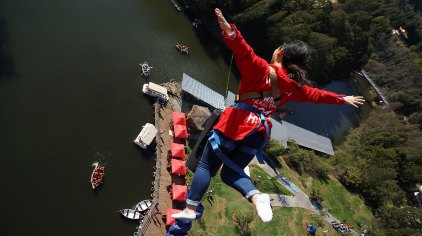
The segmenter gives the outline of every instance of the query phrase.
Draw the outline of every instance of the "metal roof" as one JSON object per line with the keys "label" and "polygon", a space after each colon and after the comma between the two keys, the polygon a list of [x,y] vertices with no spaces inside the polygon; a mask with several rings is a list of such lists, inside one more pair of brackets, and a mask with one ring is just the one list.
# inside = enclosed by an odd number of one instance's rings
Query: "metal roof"
{"label": "metal roof", "polygon": [[207,104],[214,108],[223,109],[224,109],[224,97],[220,94],[216,92],[199,82],[194,79],[188,75],[184,73],[183,72],[182,83],[182,90],[190,94],[199,100],[206,103]]}

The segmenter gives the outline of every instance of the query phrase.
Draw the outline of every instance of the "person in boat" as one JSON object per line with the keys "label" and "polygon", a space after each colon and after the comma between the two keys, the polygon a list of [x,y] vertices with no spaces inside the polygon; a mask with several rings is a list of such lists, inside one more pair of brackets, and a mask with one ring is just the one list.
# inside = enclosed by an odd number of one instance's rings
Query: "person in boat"
{"label": "person in boat", "polygon": [[[269,142],[272,124],[269,118],[275,112],[277,107],[288,102],[306,102],[332,104],[347,104],[357,107],[363,104],[364,100],[362,96],[348,96],[326,91],[311,87],[304,70],[310,58],[310,50],[306,43],[299,40],[287,42],[274,50],[270,63],[256,55],[252,47],[246,42],[241,33],[234,24],[229,24],[221,12],[217,7],[215,14],[221,30],[221,34],[227,46],[232,50],[236,64],[241,74],[241,80],[238,89],[240,100],[230,107],[226,108],[211,132],[192,180],[186,202],[186,208],[182,211],[171,216],[176,219],[191,220],[197,219],[195,212],[200,204],[201,199],[208,189],[211,179],[218,171],[222,165],[221,178],[225,183],[238,191],[247,199],[255,205],[258,215],[264,223],[271,221],[273,215],[269,195],[258,190],[243,170],[255,156],[262,160],[262,149]],[[242,94],[259,94],[261,98],[242,99]],[[268,97],[261,95],[271,91]],[[276,79],[273,87],[271,77]]]}

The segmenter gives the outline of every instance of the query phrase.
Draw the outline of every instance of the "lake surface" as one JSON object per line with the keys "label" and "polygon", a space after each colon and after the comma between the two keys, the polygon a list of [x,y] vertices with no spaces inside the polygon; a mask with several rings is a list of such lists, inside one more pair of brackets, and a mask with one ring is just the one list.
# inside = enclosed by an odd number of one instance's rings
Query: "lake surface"
{"label": "lake surface", "polygon": [[[146,122],[153,122],[152,103],[141,94],[141,85],[147,81],[159,83],[170,81],[180,81],[184,72],[224,95],[229,67],[222,57],[217,43],[202,30],[195,31],[189,18],[175,8],[171,1],[124,0],[88,0],[60,1],[1,0],[0,6],[0,177],[2,212],[0,219],[2,235],[131,235],[138,224],[127,221],[119,216],[118,210],[131,207],[139,201],[150,197],[150,192],[154,159],[153,147],[148,151],[139,150],[132,142]],[[90,189],[89,180],[93,161],[102,161],[106,166],[106,177],[104,185],[96,193]],[[347,112],[359,117],[351,110],[343,111],[332,107],[327,109],[333,118],[327,122],[335,123],[335,129],[347,128],[354,122],[349,122]],[[325,127],[313,132],[324,133],[329,125],[316,124],[307,113],[297,112],[287,118],[312,128]],[[139,64],[147,60],[153,68],[149,79],[142,78]],[[177,42],[190,46],[191,55],[186,56],[174,49]],[[237,81],[233,76],[228,87],[235,88]],[[349,86],[332,84],[330,88],[335,90]],[[318,122],[325,122],[325,116],[319,115]]]}

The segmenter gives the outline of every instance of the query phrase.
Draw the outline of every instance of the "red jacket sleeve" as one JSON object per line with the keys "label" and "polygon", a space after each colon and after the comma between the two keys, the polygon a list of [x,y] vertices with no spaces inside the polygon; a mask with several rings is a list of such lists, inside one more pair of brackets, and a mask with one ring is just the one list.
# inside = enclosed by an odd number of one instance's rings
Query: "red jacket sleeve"
{"label": "red jacket sleeve", "polygon": [[223,30],[221,33],[223,37],[224,41],[228,47],[232,50],[236,64],[241,74],[241,81],[238,90],[239,93],[254,91],[260,91],[263,85],[262,80],[269,74],[269,70],[268,63],[263,59],[256,55],[252,47],[246,42],[241,33],[236,27],[235,25],[231,24],[231,28],[235,30],[236,36],[232,37],[225,35]]}
{"label": "red jacket sleeve", "polygon": [[305,85],[304,84],[301,88],[297,88],[297,93],[294,94],[289,100],[293,102],[309,102],[314,103],[335,104],[344,104],[344,100],[341,98],[345,95],[318,89]]}

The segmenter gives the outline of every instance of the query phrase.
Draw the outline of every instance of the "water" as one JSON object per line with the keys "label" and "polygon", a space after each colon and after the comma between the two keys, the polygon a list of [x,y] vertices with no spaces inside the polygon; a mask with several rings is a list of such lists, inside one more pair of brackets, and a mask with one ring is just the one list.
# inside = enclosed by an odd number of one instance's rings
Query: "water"
{"label": "water", "polygon": [[[140,63],[147,61],[153,67],[149,81],[160,83],[171,80],[180,81],[183,72],[202,80],[219,92],[223,94],[228,68],[223,59],[205,50],[187,17],[175,9],[171,1],[122,0],[59,1],[1,0],[0,5],[1,40],[2,58],[9,57],[8,64],[2,62],[0,86],[0,170],[2,213],[0,218],[2,235],[24,235],[28,232],[33,235],[131,235],[138,224],[129,222],[119,216],[118,210],[131,207],[138,201],[149,198],[152,178],[153,152],[140,150],[132,142],[146,122],[153,122],[151,102],[142,95],[140,86],[148,80],[140,76]],[[88,181],[92,170],[91,164],[98,159],[106,164],[106,175],[104,186],[95,193],[91,191]],[[176,41],[190,46],[191,56],[185,56],[175,49]],[[11,74],[11,78],[4,78]]]}
{"label": "water", "polygon": [[[225,94],[228,67],[215,41],[201,30],[195,31],[190,21],[181,11],[177,11],[171,1],[121,0],[86,0],[62,1],[1,0],[0,6],[0,167],[1,235],[130,235],[135,231],[136,223],[129,222],[119,216],[118,210],[129,207],[150,196],[152,166],[154,162],[153,147],[148,151],[139,150],[132,142],[146,122],[153,122],[152,105],[141,93],[141,85],[149,80],[158,83],[174,80],[179,82],[184,72],[204,83],[221,94]],[[91,191],[88,181],[92,170],[91,163],[99,160],[106,165],[106,178],[103,187],[96,192]],[[292,123],[302,123],[312,128],[320,127],[319,133],[327,127],[312,120],[306,121],[309,116],[304,113],[296,112]],[[148,80],[140,76],[141,70],[139,64],[145,61],[154,67]],[[189,45],[191,53],[188,57],[174,49],[177,42]],[[335,107],[329,109],[331,116],[350,117]],[[335,127],[347,127],[351,124],[345,119],[335,121]],[[233,75],[228,86],[233,90],[237,82]],[[325,122],[323,117],[318,122]]]}

